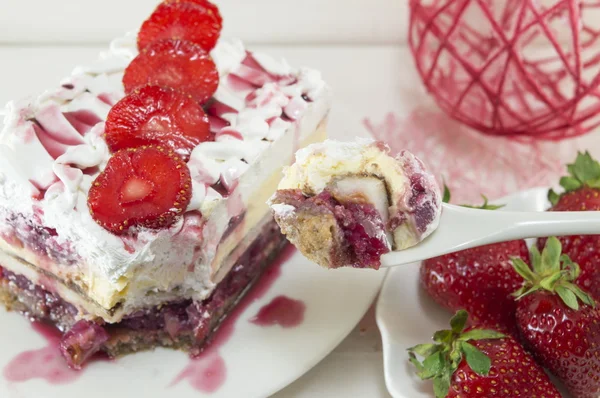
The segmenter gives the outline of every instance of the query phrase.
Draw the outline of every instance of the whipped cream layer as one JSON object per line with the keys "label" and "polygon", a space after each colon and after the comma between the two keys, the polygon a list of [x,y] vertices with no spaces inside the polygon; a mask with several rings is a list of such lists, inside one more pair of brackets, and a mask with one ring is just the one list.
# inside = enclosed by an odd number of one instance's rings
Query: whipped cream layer
{"label": "whipped cream layer", "polygon": [[[391,246],[393,250],[401,250],[415,245],[433,232],[438,227],[442,206],[441,193],[434,176],[427,171],[421,161],[408,151],[403,151],[395,157],[390,156],[388,145],[373,140],[360,138],[353,142],[342,142],[330,140],[313,144],[296,152],[296,162],[285,169],[283,178],[278,187],[279,190],[298,189],[307,197],[315,196],[326,190],[334,191],[335,196],[348,196],[349,200],[355,199],[356,195],[374,205],[379,212],[390,234]],[[281,220],[290,217],[295,209],[286,203],[276,203],[270,207]],[[380,188],[372,177],[384,183]]]}
{"label": "whipped cream layer", "polygon": [[90,216],[87,204],[87,194],[94,179],[105,167],[110,155],[103,137],[105,119],[112,105],[124,96],[122,78],[124,70],[137,53],[134,33],[112,42],[109,51],[102,53],[96,63],[75,69],[59,88],[28,99],[9,103],[6,107],[4,125],[0,133],[0,248],[12,256],[19,257],[55,276],[102,309],[111,310],[119,304],[120,312],[179,298],[204,299],[227,272],[226,264],[233,262],[234,248],[264,222],[269,213],[264,199],[274,191],[281,168],[291,162],[293,152],[303,145],[324,138],[324,125],[330,106],[330,91],[317,71],[303,68],[295,70],[285,62],[263,54],[248,52],[239,40],[221,40],[211,53],[220,75],[220,85],[207,111],[216,140],[202,143],[193,150],[188,165],[193,182],[192,200],[184,216],[167,230],[141,230],[134,236],[116,236],[100,227]]}

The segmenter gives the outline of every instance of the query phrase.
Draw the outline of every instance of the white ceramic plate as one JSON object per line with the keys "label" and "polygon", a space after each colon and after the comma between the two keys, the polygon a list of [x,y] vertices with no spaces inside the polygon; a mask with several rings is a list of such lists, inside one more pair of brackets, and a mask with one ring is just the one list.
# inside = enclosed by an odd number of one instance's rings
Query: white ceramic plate
{"label": "white ceramic plate", "polygon": [[[54,385],[40,379],[17,383],[5,381],[2,371],[15,356],[25,351],[46,347],[46,342],[29,325],[21,315],[0,310],[0,398],[58,398],[135,397],[158,398],[172,395],[179,398],[196,397],[267,397],[292,382],[311,368],[335,348],[360,320],[379,291],[385,272],[346,269],[329,272],[310,262],[297,253],[282,266],[282,273],[265,295],[247,307],[235,324],[233,335],[219,350],[226,368],[226,379],[217,391],[209,394],[194,389],[186,379],[173,386],[169,386],[177,376],[190,362],[186,354],[164,349],[127,356],[113,362],[94,362],[84,370],[78,379],[71,383]],[[293,328],[283,328],[279,326],[260,327],[248,321],[264,306],[279,294],[303,301],[306,306],[303,323]]]}
{"label": "white ceramic plate", "polygon": [[[419,285],[419,263],[391,269],[384,283],[378,302],[376,312],[377,323],[381,332],[383,343],[385,379],[389,393],[395,398],[433,398],[432,384],[422,381],[416,376],[414,368],[408,361],[406,349],[417,344],[430,342],[432,336],[435,331],[448,328],[451,314],[433,301]],[[546,197],[548,188],[538,188],[521,192],[495,202],[507,205],[503,209],[508,210],[531,211],[542,211],[549,206]]]}

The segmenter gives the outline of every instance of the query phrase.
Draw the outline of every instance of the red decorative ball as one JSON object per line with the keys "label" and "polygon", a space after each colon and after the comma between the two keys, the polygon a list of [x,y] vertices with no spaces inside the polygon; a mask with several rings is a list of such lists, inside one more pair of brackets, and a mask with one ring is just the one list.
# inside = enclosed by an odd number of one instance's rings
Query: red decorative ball
{"label": "red decorative ball", "polygon": [[512,136],[532,136],[537,138],[558,140],[583,134],[600,125],[600,0],[411,0],[409,42],[420,76],[440,107],[452,117],[485,134]]}

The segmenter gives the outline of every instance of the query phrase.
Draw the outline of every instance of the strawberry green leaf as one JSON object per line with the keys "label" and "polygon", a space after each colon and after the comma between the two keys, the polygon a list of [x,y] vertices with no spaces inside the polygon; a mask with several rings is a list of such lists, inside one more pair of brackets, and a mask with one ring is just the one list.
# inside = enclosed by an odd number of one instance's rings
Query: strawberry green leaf
{"label": "strawberry green leaf", "polygon": [[452,318],[450,321],[451,328],[453,332],[457,334],[461,333],[464,329],[465,328],[468,317],[468,315],[467,311],[463,310],[459,310]]}
{"label": "strawberry green leaf", "polygon": [[562,246],[559,240],[555,237],[551,237],[547,239],[546,244],[541,254],[541,269],[543,270],[542,274],[546,274],[552,272],[556,272],[560,271],[560,258]]}
{"label": "strawberry green leaf", "polygon": [[462,351],[460,349],[460,342],[455,340],[452,344],[449,354],[450,366],[452,373],[457,369],[463,357]]}
{"label": "strawberry green leaf", "polygon": [[579,265],[573,262],[567,254],[562,254],[560,258],[561,264],[561,269],[563,269],[569,281],[575,281],[579,276],[581,271]]}
{"label": "strawberry green leaf", "polygon": [[440,375],[445,366],[445,362],[443,354],[440,351],[425,358],[422,364],[423,370],[419,375],[422,380],[430,379]]}
{"label": "strawberry green leaf", "polygon": [[433,344],[422,344],[414,346],[408,349],[409,352],[412,352],[423,357],[427,357],[442,349],[443,348],[439,345]]}
{"label": "strawberry green leaf", "polygon": [[489,373],[491,366],[491,362],[490,358],[477,348],[467,342],[462,342],[461,345],[462,352],[464,353],[466,361],[470,368],[476,373],[483,376],[487,375]]}
{"label": "strawberry green leaf", "polygon": [[504,205],[493,205],[488,203],[488,199],[485,195],[481,194],[482,199],[483,197],[484,202],[482,206],[481,207],[482,209],[491,210],[495,210],[504,207]]}
{"label": "strawberry green leaf", "polygon": [[416,367],[418,371],[417,373],[420,374],[424,370],[423,366],[419,360],[416,357],[414,353],[410,352],[409,355],[409,361]]}
{"label": "strawberry green leaf", "polygon": [[588,151],[584,153],[579,153],[575,161],[575,162],[569,170],[573,176],[577,178],[581,183],[587,184],[588,181],[594,180],[600,178],[600,164],[595,160],[592,157]]}
{"label": "strawberry green leaf", "polygon": [[[574,163],[566,165],[569,176],[562,177],[560,180],[560,185],[566,190],[563,194],[577,190],[584,186],[587,186],[593,188],[600,188],[600,163],[593,158],[588,151],[583,153],[579,152]],[[548,194],[548,198],[553,205],[557,204],[561,196],[553,191],[551,189]]]}
{"label": "strawberry green leaf", "polygon": [[595,178],[597,179],[589,180],[586,183],[586,185],[592,188],[600,188],[600,178]]}
{"label": "strawberry green leaf", "polygon": [[[486,355],[473,345],[466,341],[504,338],[505,335],[493,330],[473,329],[466,332],[462,332],[467,322],[467,311],[461,310],[454,315],[451,321],[452,330],[442,330],[434,334],[434,340],[440,344],[420,344],[408,349],[409,353],[409,361],[417,368],[417,374],[422,380],[432,379],[436,398],[445,398],[449,391],[452,377],[464,359],[474,372],[483,375],[489,374],[491,362]],[[416,354],[426,357],[421,363],[417,358]]]}
{"label": "strawberry green leaf", "polygon": [[537,285],[529,286],[531,287],[524,286],[521,288],[516,292],[512,294],[515,299],[518,300],[533,293],[542,289],[542,288],[538,283]]}
{"label": "strawberry green leaf", "polygon": [[566,192],[569,192],[574,191],[582,187],[583,185],[580,181],[573,177],[561,177],[559,182],[561,186],[565,189]]}
{"label": "strawberry green leaf", "polygon": [[549,291],[553,291],[555,290],[555,286],[559,280],[563,279],[563,274],[559,272],[551,273],[548,277],[544,278],[540,281],[539,280],[539,285],[544,289]]}
{"label": "strawberry green leaf", "polygon": [[516,257],[511,259],[511,261],[516,272],[520,275],[525,279],[525,281],[532,283],[535,281],[536,277],[529,267],[521,258]]}
{"label": "strawberry green leaf", "polygon": [[523,286],[513,293],[512,292],[512,296],[516,298],[517,300],[525,296],[526,295],[525,293],[530,289],[527,285],[523,285]]}
{"label": "strawberry green leaf", "polygon": [[495,330],[477,329],[473,329],[469,331],[462,334],[457,340],[465,342],[467,341],[476,340],[499,339],[506,337],[507,336]]}
{"label": "strawberry green leaf", "polygon": [[443,344],[449,344],[452,340],[452,331],[450,330],[442,330],[435,332],[435,333],[433,337],[434,341]]}
{"label": "strawberry green leaf", "polygon": [[568,289],[576,295],[578,299],[582,301],[583,303],[592,307],[595,308],[596,304],[595,300],[593,299],[591,295],[581,289],[581,288],[574,284],[569,284],[565,287]]}
{"label": "strawberry green leaf", "polygon": [[481,194],[482,199],[483,197],[484,202],[483,204],[479,206],[470,205],[466,205],[464,204],[460,206],[462,207],[477,209],[490,210],[495,210],[504,207],[504,205],[493,205],[488,203],[488,199],[485,195]]}
{"label": "strawberry green leaf", "polygon": [[580,269],[579,265],[571,260],[569,256],[565,254],[561,254],[562,246],[559,240],[555,237],[549,237],[547,241],[544,249],[540,255],[539,251],[533,247],[530,252],[533,270],[530,269],[525,262],[518,258],[513,258],[512,261],[515,271],[525,279],[523,286],[512,295],[518,300],[526,296],[542,289],[554,294],[558,294],[564,303],[569,307],[575,310],[579,308],[579,300],[586,305],[595,306],[595,301],[591,296],[573,283],[580,274]]}
{"label": "strawberry green leaf", "polygon": [[570,308],[576,311],[579,310],[579,305],[577,297],[573,292],[564,286],[557,286],[555,290],[560,297],[564,303],[566,305]]}
{"label": "strawberry green leaf", "polygon": [[571,259],[568,254],[564,254],[563,252],[560,257],[560,262],[564,264],[569,266],[574,264],[576,265]]}
{"label": "strawberry green leaf", "polygon": [[434,379],[433,383],[434,389],[434,393],[436,398],[443,398],[447,396],[450,388],[450,379],[451,373],[447,372],[442,376]]}
{"label": "strawberry green leaf", "polygon": [[541,255],[539,251],[535,245],[533,245],[530,250],[530,261],[532,265],[533,269],[533,271],[537,274],[542,274],[544,271],[542,265]]}
{"label": "strawberry green leaf", "polygon": [[557,204],[560,198],[560,195],[553,190],[551,188],[548,192],[548,193],[547,197],[549,201],[553,206]]}
{"label": "strawberry green leaf", "polygon": [[443,203],[450,203],[451,195],[450,191],[447,185],[445,184],[444,183],[443,201]]}

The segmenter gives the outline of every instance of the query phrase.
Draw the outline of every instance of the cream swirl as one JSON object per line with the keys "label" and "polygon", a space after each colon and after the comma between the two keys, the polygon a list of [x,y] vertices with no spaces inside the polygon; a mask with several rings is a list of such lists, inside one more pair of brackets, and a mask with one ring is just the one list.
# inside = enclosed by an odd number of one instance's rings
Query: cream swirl
{"label": "cream swirl", "polygon": [[[213,200],[218,200],[221,194],[211,190],[211,186],[220,182],[229,193],[235,186],[235,182],[270,144],[278,139],[289,129],[290,125],[300,118],[308,106],[307,102],[311,95],[317,95],[325,86],[317,75],[302,71],[294,71],[284,60],[278,61],[264,54],[247,53],[239,41],[233,41],[216,48],[212,54],[220,70],[221,81],[214,97],[215,102],[208,110],[213,117],[222,121],[225,126],[216,130],[215,141],[202,143],[193,150],[188,166],[192,175],[194,187],[194,197],[187,210],[200,210],[204,213],[210,211]],[[205,199],[210,191],[211,199]]]}

